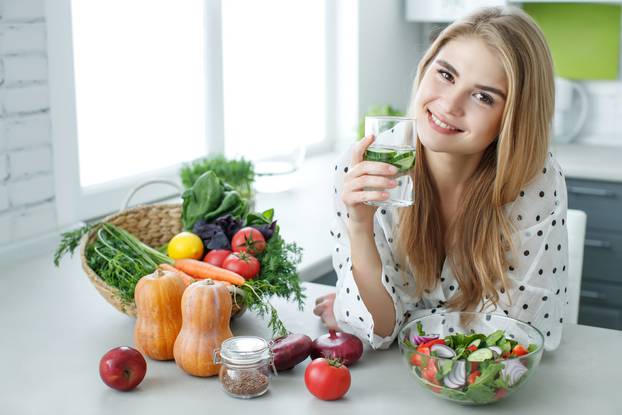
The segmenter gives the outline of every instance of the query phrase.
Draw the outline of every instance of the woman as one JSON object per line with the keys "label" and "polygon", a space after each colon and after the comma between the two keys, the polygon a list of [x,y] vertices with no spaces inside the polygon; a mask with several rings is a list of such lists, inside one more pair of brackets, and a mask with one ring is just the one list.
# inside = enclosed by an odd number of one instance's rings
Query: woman
{"label": "woman", "polygon": [[486,8],[451,24],[437,37],[419,64],[408,115],[417,119],[417,159],[413,174],[415,204],[407,208],[378,209],[362,202],[388,198],[383,189],[394,187],[389,164],[363,161],[364,151],[374,140],[368,136],[354,146],[335,167],[335,223],[330,231],[336,242],[332,260],[338,276],[337,293],[318,298],[314,312],[331,328],[338,328],[367,340],[373,349],[390,347],[400,328],[410,319],[445,310],[474,310],[508,315],[539,328],[545,336],[545,349],[552,350],[560,344],[567,283],[566,187],[561,169],[547,149],[554,104],[554,76],[551,56],[542,32],[528,15],[516,8]]}

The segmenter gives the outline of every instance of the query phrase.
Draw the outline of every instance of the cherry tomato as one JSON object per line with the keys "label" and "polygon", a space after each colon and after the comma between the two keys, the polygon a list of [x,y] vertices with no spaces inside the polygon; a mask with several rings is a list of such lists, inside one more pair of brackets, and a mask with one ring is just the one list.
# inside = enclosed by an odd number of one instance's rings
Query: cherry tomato
{"label": "cherry tomato", "polygon": [[247,252],[253,255],[255,255],[264,251],[266,243],[264,238],[260,231],[251,227],[245,227],[236,232],[232,239],[231,243],[233,252]]}
{"label": "cherry tomato", "polygon": [[502,388],[499,388],[495,393],[495,399],[499,400],[500,399],[504,398],[507,394],[507,390]]}
{"label": "cherry tomato", "polygon": [[472,352],[476,351],[477,350],[477,346],[473,345],[471,345],[467,347],[468,350]]}
{"label": "cherry tomato", "polygon": [[434,359],[430,359],[424,369],[422,369],[422,374],[423,378],[427,380],[427,381],[436,385],[440,384],[439,383],[436,377],[437,371],[438,373]]}
{"label": "cherry tomato", "polygon": [[513,355],[518,356],[522,356],[528,354],[528,351],[523,345],[519,344],[518,344],[513,348],[512,353]]}
{"label": "cherry tomato", "polygon": [[253,256],[245,252],[234,252],[227,256],[222,263],[222,268],[232,271],[247,279],[251,279],[258,275],[260,270],[260,262]]}
{"label": "cherry tomato", "polygon": [[470,385],[474,383],[475,383],[476,378],[481,375],[481,372],[479,371],[472,371],[468,377],[468,384]]}
{"label": "cherry tomato", "polygon": [[223,262],[227,256],[231,254],[233,251],[222,249],[216,249],[208,252],[204,257],[203,261],[211,264],[218,267],[222,267]]}
{"label": "cherry tomato", "polygon": [[351,382],[351,377],[349,369],[344,365],[337,361],[323,358],[317,358],[309,363],[305,371],[305,384],[308,390],[316,397],[323,400],[337,400],[344,396],[349,389]]}
{"label": "cherry tomato", "polygon": [[427,360],[428,359],[421,355],[431,356],[430,355],[430,348],[425,346],[423,343],[416,348],[419,353],[414,353],[411,357],[411,363],[412,365],[421,367]]}

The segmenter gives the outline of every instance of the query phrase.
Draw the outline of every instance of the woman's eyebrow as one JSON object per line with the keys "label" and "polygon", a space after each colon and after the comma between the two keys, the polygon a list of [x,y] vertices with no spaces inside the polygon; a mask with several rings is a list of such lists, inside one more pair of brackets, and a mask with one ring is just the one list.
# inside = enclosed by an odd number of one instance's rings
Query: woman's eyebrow
{"label": "woman's eyebrow", "polygon": [[[479,85],[475,85],[476,88],[484,90],[495,94],[501,97],[505,100],[506,96],[504,92],[497,88],[489,86],[481,85],[477,84]],[[451,72],[455,77],[459,77],[459,74],[455,67],[445,60],[437,59],[436,62],[437,63],[445,68]]]}

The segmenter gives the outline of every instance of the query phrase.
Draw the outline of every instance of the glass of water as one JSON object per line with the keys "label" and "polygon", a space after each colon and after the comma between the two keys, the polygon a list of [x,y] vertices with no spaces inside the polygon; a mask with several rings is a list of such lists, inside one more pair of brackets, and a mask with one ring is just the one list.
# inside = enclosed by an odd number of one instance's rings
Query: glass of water
{"label": "glass of water", "polygon": [[367,201],[366,204],[375,206],[396,207],[405,207],[413,204],[413,186],[411,171],[415,163],[415,145],[416,125],[414,119],[405,117],[387,116],[367,116],[365,120],[365,136],[373,134],[375,138],[374,142],[368,147],[364,155],[364,160],[383,162],[390,164],[398,168],[397,174],[393,177],[397,182],[397,186],[390,189],[382,189],[390,194],[386,201]]}

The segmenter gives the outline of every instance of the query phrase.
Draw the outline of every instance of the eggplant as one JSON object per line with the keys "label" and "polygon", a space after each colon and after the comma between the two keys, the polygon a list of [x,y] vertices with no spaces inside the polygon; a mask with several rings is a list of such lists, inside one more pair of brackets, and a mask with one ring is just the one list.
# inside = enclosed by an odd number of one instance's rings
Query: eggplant
{"label": "eggplant", "polygon": [[501,362],[504,366],[501,372],[501,377],[507,381],[509,386],[511,387],[517,383],[528,370],[519,360],[511,359],[513,360],[505,360]]}
{"label": "eggplant", "polygon": [[430,351],[436,353],[436,356],[442,358],[453,358],[456,354],[454,350],[448,346],[443,344],[438,343],[431,346]]}
{"label": "eggplant", "polygon": [[271,348],[273,355],[273,359],[276,370],[279,372],[291,369],[298,364],[305,360],[310,354],[312,346],[312,341],[309,336],[302,334],[293,334],[289,334],[272,340],[271,344]]}

